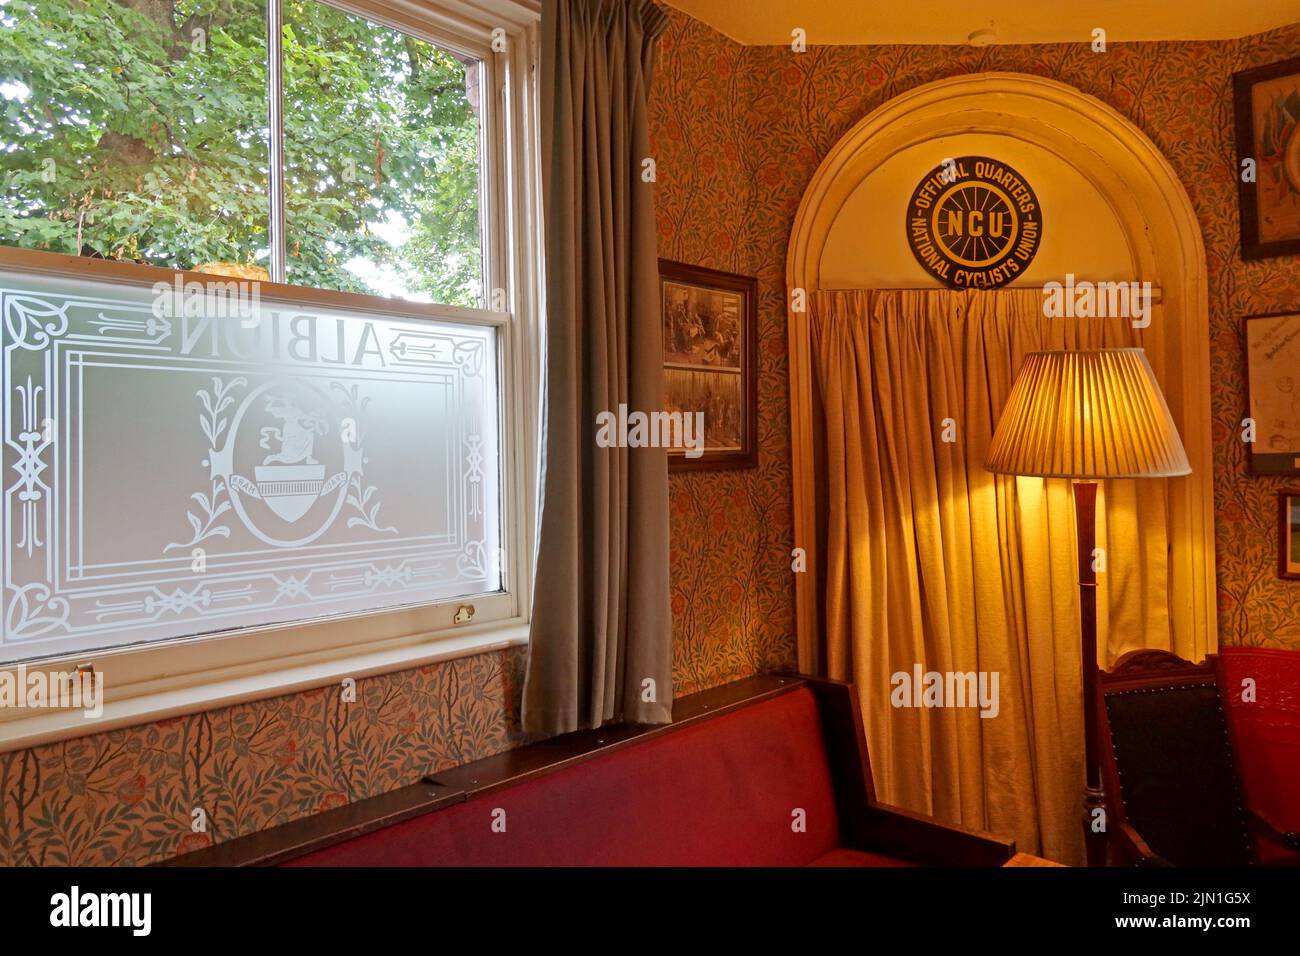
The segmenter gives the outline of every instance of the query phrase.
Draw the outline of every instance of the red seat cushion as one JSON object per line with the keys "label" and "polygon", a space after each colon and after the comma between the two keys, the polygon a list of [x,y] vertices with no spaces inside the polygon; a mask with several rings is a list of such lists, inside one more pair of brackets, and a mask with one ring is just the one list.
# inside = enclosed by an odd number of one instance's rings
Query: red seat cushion
{"label": "red seat cushion", "polygon": [[[716,717],[443,810],[430,813],[296,859],[289,865],[506,866],[802,866],[822,857],[839,845],[839,828],[819,717],[811,691],[801,689]],[[493,823],[504,819],[505,832],[494,832]]]}
{"label": "red seat cushion", "polygon": [[918,864],[890,856],[839,847],[829,851],[807,865],[814,867],[904,867],[917,866]]}

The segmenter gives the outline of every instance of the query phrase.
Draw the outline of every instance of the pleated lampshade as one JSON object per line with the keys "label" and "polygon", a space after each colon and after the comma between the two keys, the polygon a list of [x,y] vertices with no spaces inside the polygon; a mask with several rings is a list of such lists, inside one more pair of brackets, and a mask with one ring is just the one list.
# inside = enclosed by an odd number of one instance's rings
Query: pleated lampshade
{"label": "pleated lampshade", "polygon": [[1192,470],[1166,403],[1142,348],[1124,348],[1085,351],[1047,351],[1028,354],[1017,376],[987,452],[985,467],[991,472],[1016,475],[1084,479],[1180,476]]}

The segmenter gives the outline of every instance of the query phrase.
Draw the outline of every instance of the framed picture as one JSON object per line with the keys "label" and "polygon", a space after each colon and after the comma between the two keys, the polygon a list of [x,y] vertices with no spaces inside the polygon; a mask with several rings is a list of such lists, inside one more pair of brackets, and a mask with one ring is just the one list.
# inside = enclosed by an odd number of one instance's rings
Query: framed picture
{"label": "framed picture", "polygon": [[1279,577],[1286,579],[1300,580],[1300,489],[1294,489],[1279,491]]}
{"label": "framed picture", "polygon": [[[1252,259],[1300,253],[1300,135],[1300,57],[1233,75],[1238,167],[1239,200],[1243,259]],[[1242,181],[1242,162],[1254,160],[1255,182]]]}
{"label": "framed picture", "polygon": [[1250,468],[1254,474],[1287,475],[1300,474],[1300,313],[1272,314],[1245,318],[1246,364],[1248,414],[1255,424],[1254,442],[1249,445]]}
{"label": "framed picture", "polygon": [[668,451],[671,471],[749,468],[757,465],[757,279],[660,259],[659,266],[664,351],[665,411],[680,414],[686,441]]}

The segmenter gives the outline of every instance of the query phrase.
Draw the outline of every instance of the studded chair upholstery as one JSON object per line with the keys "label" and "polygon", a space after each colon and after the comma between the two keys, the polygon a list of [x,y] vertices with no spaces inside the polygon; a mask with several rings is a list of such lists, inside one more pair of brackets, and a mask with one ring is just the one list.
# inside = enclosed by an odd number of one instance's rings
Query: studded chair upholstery
{"label": "studded chair upholstery", "polygon": [[1110,862],[1121,865],[1230,866],[1255,862],[1230,741],[1216,681],[1213,660],[1196,665],[1165,651],[1139,650],[1121,656],[1111,671],[1101,673],[1100,739],[1106,791]]}

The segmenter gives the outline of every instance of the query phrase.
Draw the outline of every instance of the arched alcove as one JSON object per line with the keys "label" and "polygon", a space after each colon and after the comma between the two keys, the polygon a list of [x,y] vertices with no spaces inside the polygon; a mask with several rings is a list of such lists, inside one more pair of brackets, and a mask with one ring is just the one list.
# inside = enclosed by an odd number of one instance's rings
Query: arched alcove
{"label": "arched alcove", "polygon": [[[1190,199],[1166,159],[1136,126],[1107,105],[1063,83],[1025,74],[987,73],[947,79],[922,86],[888,101],[849,130],[826,156],[806,191],[795,218],[787,260],[788,290],[840,288],[855,281],[889,283],[891,273],[856,273],[846,254],[846,237],[863,234],[862,220],[879,213],[878,229],[904,243],[903,218],[886,203],[873,202],[872,189],[888,188],[890,166],[910,152],[927,159],[914,165],[918,176],[970,141],[1004,142],[1011,153],[1058,166],[1073,184],[1068,191],[1072,213],[1044,202],[1045,232],[1049,218],[1067,212],[1055,225],[1085,234],[1090,220],[1105,254],[1073,271],[1082,276],[1097,268],[1109,272],[1127,261],[1131,279],[1150,282],[1162,291],[1160,315],[1145,334],[1145,346],[1181,434],[1193,469],[1192,475],[1169,484],[1170,618],[1180,648],[1195,647],[1201,656],[1217,647],[1210,408],[1208,305],[1203,241]],[[816,405],[806,310],[789,312],[789,335],[795,543],[807,549],[808,572],[796,576],[796,611],[801,669],[814,670],[818,628],[816,549],[805,544],[816,538]],[[1039,285],[1049,276],[1034,273],[1023,284]],[[911,286],[934,284],[918,278]]]}

